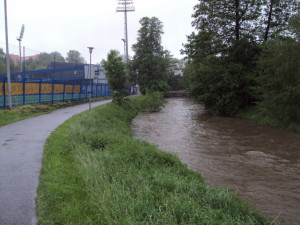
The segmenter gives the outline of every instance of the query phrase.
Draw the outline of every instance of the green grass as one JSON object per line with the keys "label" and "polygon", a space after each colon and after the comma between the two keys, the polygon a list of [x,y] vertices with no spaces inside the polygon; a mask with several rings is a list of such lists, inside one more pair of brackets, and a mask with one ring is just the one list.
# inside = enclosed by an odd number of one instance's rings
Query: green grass
{"label": "green grass", "polygon": [[[77,100],[61,102],[40,104],[36,104],[19,106],[15,106],[12,110],[4,109],[0,109],[0,127],[21,120],[31,117],[37,116],[43,114],[49,113],[55,110],[70,106],[71,106],[88,102],[88,99],[80,99],[82,100]],[[92,101],[100,101],[111,97],[99,97],[97,98],[93,98]]]}
{"label": "green grass", "polygon": [[176,156],[159,150],[154,146],[142,141],[133,139],[130,127],[130,122],[142,108],[144,97],[129,98],[121,107],[113,103],[100,106],[75,116],[62,125],[48,138],[45,147],[37,199],[38,224],[114,224],[119,225],[126,224],[130,225],[139,224],[258,224],[269,224],[271,223],[254,211],[250,210],[248,204],[240,200],[226,189],[216,189],[206,186],[201,175],[187,169]]}
{"label": "green grass", "polygon": [[256,107],[250,107],[246,109],[245,109],[237,114],[237,117],[240,118],[248,120],[261,124],[267,125],[273,127],[278,128],[292,132],[299,133],[300,133],[300,124],[291,122],[289,123],[284,123],[279,121],[267,112],[260,109]]}

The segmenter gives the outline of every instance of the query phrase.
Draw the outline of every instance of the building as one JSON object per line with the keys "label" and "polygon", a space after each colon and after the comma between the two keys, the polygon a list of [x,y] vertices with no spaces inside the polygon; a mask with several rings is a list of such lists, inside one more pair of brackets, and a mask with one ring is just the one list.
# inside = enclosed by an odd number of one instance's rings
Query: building
{"label": "building", "polygon": [[[90,72],[90,64],[80,64],[61,62],[53,62],[48,65],[48,68],[39,70],[26,71],[20,72],[11,73],[11,78],[12,82],[19,82],[25,79],[28,81],[39,81],[41,80],[46,81],[55,80],[60,81],[58,80],[65,81],[88,81],[92,78],[93,83],[102,83],[107,84],[106,72],[105,71],[103,65],[91,65],[91,75]],[[0,79],[1,77],[5,78],[7,74],[0,74]]]}

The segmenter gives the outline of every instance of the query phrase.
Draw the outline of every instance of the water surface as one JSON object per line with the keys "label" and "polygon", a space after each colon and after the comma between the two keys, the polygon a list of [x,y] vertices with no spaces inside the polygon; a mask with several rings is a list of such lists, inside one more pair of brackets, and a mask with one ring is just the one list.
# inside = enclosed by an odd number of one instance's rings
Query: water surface
{"label": "water surface", "polygon": [[236,118],[213,117],[205,112],[202,106],[187,98],[172,98],[167,100],[165,108],[160,113],[140,113],[131,124],[136,137],[158,145],[161,149],[175,154],[192,170],[201,172],[208,185],[226,187],[238,194],[242,198],[250,201],[251,206],[258,208],[261,213],[270,218],[278,217],[278,221],[288,223],[300,224],[300,135],[283,131]]}

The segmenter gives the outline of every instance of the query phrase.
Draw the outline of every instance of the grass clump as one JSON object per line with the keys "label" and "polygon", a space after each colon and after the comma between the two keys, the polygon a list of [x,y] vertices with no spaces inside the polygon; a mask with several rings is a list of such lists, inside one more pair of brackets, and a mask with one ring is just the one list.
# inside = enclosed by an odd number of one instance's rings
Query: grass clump
{"label": "grass clump", "polygon": [[150,92],[145,95],[141,97],[140,96],[139,104],[142,109],[142,111],[147,112],[156,112],[160,111],[162,106],[164,102],[163,97],[163,93],[159,92]]}
{"label": "grass clump", "polygon": [[155,146],[140,140],[133,139],[130,127],[130,122],[142,108],[144,96],[124,100],[122,106],[112,103],[101,106],[75,116],[59,127],[48,139],[45,148],[37,200],[37,209],[39,224],[126,224],[130,225],[139,224],[258,224],[271,224],[267,220],[254,211],[250,210],[248,204],[240,200],[226,189],[214,189],[206,186],[200,174],[191,171],[174,155],[158,150]]}

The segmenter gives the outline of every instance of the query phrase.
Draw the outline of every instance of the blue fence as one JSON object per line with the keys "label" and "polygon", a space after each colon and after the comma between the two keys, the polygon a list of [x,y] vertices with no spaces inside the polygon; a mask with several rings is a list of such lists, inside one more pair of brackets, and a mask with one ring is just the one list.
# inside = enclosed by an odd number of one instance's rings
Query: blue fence
{"label": "blue fence", "polygon": [[[11,83],[12,99],[12,103],[14,106],[19,105],[31,104],[40,103],[51,103],[59,101],[65,101],[83,99],[88,98],[91,91],[91,98],[103,96],[108,96],[112,95],[109,89],[109,85],[105,83],[92,83],[90,86],[90,83],[86,81],[56,80],[55,79],[49,80],[28,80],[23,78],[20,82],[15,80]],[[8,107],[8,93],[7,82],[6,78],[0,80],[0,108],[4,108]]]}

